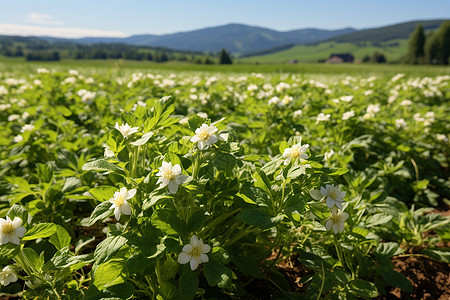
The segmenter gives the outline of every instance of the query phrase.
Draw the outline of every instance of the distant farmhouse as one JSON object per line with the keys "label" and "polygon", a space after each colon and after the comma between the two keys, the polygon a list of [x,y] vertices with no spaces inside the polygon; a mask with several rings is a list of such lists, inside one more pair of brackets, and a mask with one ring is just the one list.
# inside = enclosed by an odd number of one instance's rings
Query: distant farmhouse
{"label": "distant farmhouse", "polygon": [[354,56],[351,54],[346,53],[344,54],[331,54],[329,58],[325,61],[328,63],[353,63],[354,61]]}

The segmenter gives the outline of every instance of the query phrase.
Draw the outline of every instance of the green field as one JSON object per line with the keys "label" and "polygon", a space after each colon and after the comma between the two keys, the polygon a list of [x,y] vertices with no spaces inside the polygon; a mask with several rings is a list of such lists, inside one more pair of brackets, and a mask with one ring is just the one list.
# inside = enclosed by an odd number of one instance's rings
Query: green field
{"label": "green field", "polygon": [[[253,63],[257,62],[262,63],[284,63],[293,60],[297,60],[300,62],[316,62],[320,60],[325,60],[329,58],[330,54],[335,53],[349,53],[353,54],[356,60],[361,60],[365,55],[372,56],[375,51],[382,53],[385,55],[388,61],[396,61],[407,53],[407,40],[394,40],[387,43],[381,43],[381,46],[377,47],[371,45],[364,47],[358,45],[354,43],[339,43],[333,42],[321,43],[317,45],[298,45],[289,49],[270,54],[258,56],[254,56],[246,58],[242,58],[241,61],[246,62]],[[392,47],[386,45],[392,43],[398,43],[398,46]]]}
{"label": "green field", "polygon": [[[195,300],[202,299],[374,299],[388,297],[394,290],[405,299],[426,295],[438,300],[448,282],[448,274],[426,276],[423,264],[447,271],[450,259],[446,246],[450,240],[449,193],[449,119],[450,79],[448,67],[358,64],[333,65],[321,64],[212,66],[104,60],[92,61],[65,60],[53,63],[33,63],[2,59],[0,68],[0,298],[86,300],[109,299]],[[400,260],[420,278],[429,280],[426,292],[394,264]],[[421,263],[408,264],[407,258]]]}
{"label": "green field", "polygon": [[0,69],[4,72],[10,72],[19,70],[24,71],[33,72],[39,67],[45,67],[66,70],[72,68],[81,68],[95,72],[98,70],[102,72],[117,71],[121,70],[125,72],[137,71],[138,70],[147,71],[151,70],[160,71],[164,70],[177,72],[184,71],[234,73],[289,73],[344,76],[348,75],[357,76],[392,76],[399,73],[403,73],[412,76],[430,76],[445,75],[450,73],[450,66],[420,65],[380,64],[330,64],[310,63],[288,64],[284,63],[264,64],[244,63],[246,62],[238,60],[232,65],[201,65],[177,62],[159,63],[145,61],[123,60],[63,60],[59,62],[24,62],[22,58],[8,58],[0,56]]}

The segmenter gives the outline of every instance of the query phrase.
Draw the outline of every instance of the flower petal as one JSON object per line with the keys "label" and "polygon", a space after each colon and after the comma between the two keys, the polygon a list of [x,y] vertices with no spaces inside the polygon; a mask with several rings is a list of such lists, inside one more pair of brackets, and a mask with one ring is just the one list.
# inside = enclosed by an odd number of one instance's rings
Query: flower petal
{"label": "flower petal", "polygon": [[318,190],[311,190],[310,193],[311,197],[316,200],[321,200],[323,197],[322,193]]}
{"label": "flower petal", "polygon": [[170,193],[175,194],[176,194],[176,193],[178,189],[178,185],[174,180],[170,180],[168,184],[168,188]]}
{"label": "flower petal", "polygon": [[128,203],[126,202],[124,202],[122,206],[119,209],[121,212],[122,213],[126,215],[130,215],[131,213],[131,209]]}
{"label": "flower petal", "polygon": [[190,244],[186,244],[183,248],[182,251],[188,253],[190,253],[191,252],[193,248]]}
{"label": "flower petal", "polygon": [[200,139],[200,137],[198,135],[194,135],[190,140],[191,142],[195,143],[199,141]]}
{"label": "flower petal", "polygon": [[205,254],[204,253],[200,255],[198,259],[201,263],[205,263],[209,261],[209,257]]}
{"label": "flower petal", "polygon": [[16,236],[17,235],[19,237],[23,237],[25,235],[26,231],[26,230],[23,226],[19,226],[21,227],[16,228],[14,232]]}
{"label": "flower petal", "polygon": [[176,180],[177,184],[181,185],[182,184],[187,180],[189,176],[185,175],[181,175],[177,176],[175,180]]}
{"label": "flower petal", "polygon": [[192,259],[190,261],[190,266],[192,271],[196,270],[200,262],[194,257],[192,257]]}
{"label": "flower petal", "polygon": [[120,220],[121,212],[119,207],[116,207],[114,210],[114,214],[117,221],[118,221]]}
{"label": "flower petal", "polygon": [[181,264],[185,264],[189,262],[191,260],[192,256],[187,253],[183,252],[181,252],[178,257],[177,261]]}
{"label": "flower petal", "polygon": [[331,220],[327,220],[325,224],[325,227],[327,231],[331,230],[332,224],[333,226],[333,221]]}
{"label": "flower petal", "polygon": [[16,228],[17,228],[22,225],[22,221],[19,217],[15,217],[13,221],[12,222],[13,227]]}
{"label": "flower petal", "polygon": [[132,189],[128,191],[127,191],[126,195],[126,199],[130,199],[135,196],[137,190],[136,189]]}
{"label": "flower petal", "polygon": [[211,246],[207,244],[203,244],[201,249],[202,251],[202,253],[207,253],[211,250]]}

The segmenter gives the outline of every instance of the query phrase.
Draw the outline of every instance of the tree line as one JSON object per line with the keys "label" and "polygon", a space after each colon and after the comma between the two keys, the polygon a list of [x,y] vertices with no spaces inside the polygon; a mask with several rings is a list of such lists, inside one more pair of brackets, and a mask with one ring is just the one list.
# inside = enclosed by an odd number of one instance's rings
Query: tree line
{"label": "tree line", "polygon": [[447,65],[449,64],[450,48],[450,21],[444,21],[437,30],[426,34],[422,25],[418,25],[410,37],[408,51],[407,62],[413,64],[438,64]]}

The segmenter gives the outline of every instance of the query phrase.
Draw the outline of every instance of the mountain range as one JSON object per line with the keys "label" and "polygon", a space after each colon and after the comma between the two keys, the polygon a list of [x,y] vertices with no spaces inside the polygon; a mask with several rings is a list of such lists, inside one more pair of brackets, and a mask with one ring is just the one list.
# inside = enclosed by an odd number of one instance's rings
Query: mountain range
{"label": "mountain range", "polygon": [[69,42],[83,45],[112,44],[118,43],[140,47],[160,47],[168,49],[207,53],[219,51],[223,48],[237,56],[245,56],[260,55],[284,50],[297,45],[309,45],[332,41],[340,43],[357,43],[362,41],[371,42],[382,42],[397,39],[407,40],[417,25],[422,24],[426,31],[437,29],[444,20],[418,20],[380,27],[359,30],[352,28],[347,28],[335,30],[327,30],[312,28],[300,29],[288,31],[278,31],[266,28],[241,24],[230,24],[190,31],[159,35],[146,34],[142,35],[135,35],[124,38],[116,38],[94,37],[75,39],[64,39],[52,37],[36,37],[50,43]]}
{"label": "mountain range", "polygon": [[[288,31],[283,32],[265,28],[240,24],[230,24],[220,26],[207,28],[191,31],[160,35],[153,35],[149,34],[141,35],[135,35],[124,38],[86,38],[67,40],[85,44],[108,43],[120,43],[138,46],[163,47],[178,50],[182,50],[204,52],[217,52],[224,48],[235,54],[240,54],[258,51],[288,44],[307,44],[330,38],[344,34],[355,32],[357,29],[349,28],[334,30],[326,30],[311,28]],[[61,39],[49,37],[40,37],[49,41],[60,41]]]}

